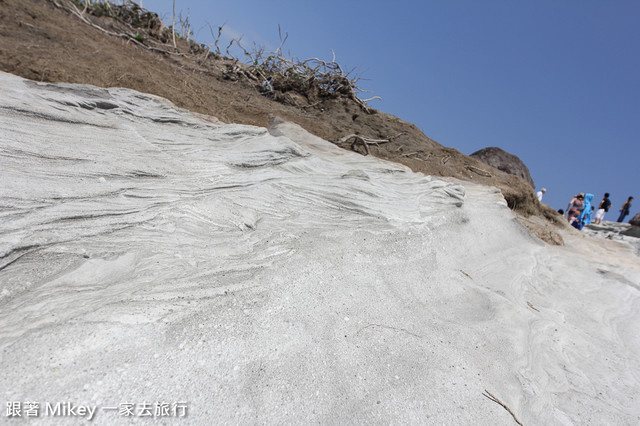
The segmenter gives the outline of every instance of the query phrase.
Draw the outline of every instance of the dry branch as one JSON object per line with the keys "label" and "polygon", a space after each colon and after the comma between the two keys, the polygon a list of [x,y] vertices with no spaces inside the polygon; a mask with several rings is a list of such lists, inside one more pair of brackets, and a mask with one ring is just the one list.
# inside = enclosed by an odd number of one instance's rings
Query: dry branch
{"label": "dry branch", "polygon": [[538,312],[541,312],[536,308],[528,301],[527,300],[527,305],[532,309]]}
{"label": "dry branch", "polygon": [[403,332],[407,334],[411,335],[415,337],[422,338],[423,336],[418,335],[407,330],[406,329],[389,326],[380,324],[373,324],[373,323],[365,326],[360,329],[355,333],[358,334],[365,329],[372,327],[378,327],[390,329]]}
{"label": "dry branch", "polygon": [[381,100],[382,98],[378,96],[375,96],[367,99],[363,99],[362,102],[366,102],[364,103],[374,100]]}
{"label": "dry branch", "polygon": [[523,425],[518,419],[516,416],[508,406],[502,402],[496,397],[487,390],[485,388],[485,393],[487,394],[488,398],[497,403],[507,410],[512,416],[517,424],[521,426],[523,426]]}
{"label": "dry branch", "polygon": [[[180,56],[185,56],[184,54],[172,52],[162,49],[152,47],[146,45],[142,43],[137,39],[135,35],[124,33],[117,33],[109,31],[94,23],[84,16],[84,13],[79,11],[73,2],[69,1],[66,3],[72,7],[65,8],[80,19],[86,24],[107,34],[113,36],[126,39],[134,43],[139,46],[144,48],[148,50],[155,51],[165,54]],[[54,3],[56,6],[64,9],[64,7],[55,1]]]}
{"label": "dry branch", "polygon": [[[276,51],[270,52],[256,46],[250,51],[243,46],[241,37],[230,40],[225,51],[227,59],[240,60],[230,52],[234,42],[241,51],[242,62],[247,63],[247,67],[230,70],[225,76],[231,79],[246,78],[259,84],[264,81],[269,81],[274,91],[284,93],[291,90],[306,97],[309,104],[306,108],[319,104],[327,99],[338,98],[351,99],[367,113],[373,113],[366,103],[381,98],[377,96],[362,100],[358,95],[366,91],[358,87],[359,78],[351,75],[352,71],[345,72],[341,65],[337,63],[333,50],[331,62],[314,57],[302,60],[295,57],[285,57],[282,51],[289,36],[278,27],[280,43]],[[192,53],[198,64],[202,64],[207,60],[214,45],[217,56],[222,56],[219,44],[224,25],[218,27],[217,37],[211,25],[209,27],[213,41],[209,46],[194,44],[190,39],[192,34],[189,14],[184,19],[182,14],[176,15],[176,1],[172,0],[172,14],[169,28],[163,26],[157,15],[142,9],[140,1],[138,5],[132,1],[122,5],[116,5],[108,1],[84,0],[49,0],[58,7],[66,9],[87,24],[109,35],[126,39],[145,49],[171,55],[190,57]],[[93,22],[84,13],[99,16],[108,16],[114,18],[131,29],[132,33],[119,33],[107,30]],[[160,36],[148,31],[148,41],[159,47],[152,47],[143,42],[141,31],[157,28],[158,23],[162,29]],[[179,53],[176,35],[186,40],[193,50],[186,53]],[[275,99],[282,101],[287,98],[276,95]],[[181,28],[178,34],[176,26],[177,19]],[[141,27],[140,22],[146,23],[147,28]],[[154,38],[162,42],[157,44]],[[274,93],[264,93],[270,96]],[[76,5],[80,6],[81,12]]]}
{"label": "dry branch", "polygon": [[355,151],[355,145],[360,144],[365,148],[365,156],[370,154],[368,145],[374,145],[379,146],[379,144],[387,143],[391,142],[398,137],[406,133],[402,132],[387,139],[375,139],[364,137],[360,135],[354,134],[350,134],[340,139],[337,143],[339,144],[344,143],[353,138],[353,140],[350,146],[351,150]]}
{"label": "dry branch", "polygon": [[365,140],[365,139],[357,135],[352,135],[350,136],[354,139],[350,146],[351,151],[356,151],[355,148],[356,144],[361,143],[365,150],[365,156],[369,155],[370,153],[368,146],[368,144]]}
{"label": "dry branch", "polygon": [[[216,54],[219,55],[221,54],[220,48],[218,44],[219,40],[221,36],[224,25],[226,25],[226,21],[223,25],[218,27],[218,32],[217,37],[215,37],[214,45],[216,46]],[[212,32],[212,36],[213,38],[213,34]]]}
{"label": "dry branch", "polygon": [[391,142],[391,139],[377,139],[367,138],[360,135],[354,134],[350,134],[340,139],[338,142],[341,143],[347,142],[349,139],[354,138],[359,139],[363,142],[367,144],[375,144],[386,143]]}
{"label": "dry branch", "polygon": [[468,164],[467,169],[474,172],[479,175],[487,177],[492,177],[491,173],[485,170],[474,166],[469,165]]}
{"label": "dry branch", "polygon": [[292,90],[305,96],[312,103],[319,99],[332,98],[343,96],[352,99],[367,113],[372,112],[365,102],[381,98],[375,97],[365,100],[359,98],[358,93],[363,92],[357,85],[358,78],[351,78],[335,60],[335,53],[330,61],[325,61],[315,57],[302,60],[298,58],[287,58],[282,54],[283,47],[289,35],[285,33],[283,37],[281,28],[279,27],[280,44],[274,52],[267,52],[262,48],[255,46],[251,52],[246,49],[236,40],[238,46],[249,60],[250,70],[264,80],[270,80],[275,91],[286,92]]}
{"label": "dry branch", "polygon": [[172,32],[172,36],[174,49],[177,49],[176,41],[175,36],[175,0],[173,0],[173,13]]}

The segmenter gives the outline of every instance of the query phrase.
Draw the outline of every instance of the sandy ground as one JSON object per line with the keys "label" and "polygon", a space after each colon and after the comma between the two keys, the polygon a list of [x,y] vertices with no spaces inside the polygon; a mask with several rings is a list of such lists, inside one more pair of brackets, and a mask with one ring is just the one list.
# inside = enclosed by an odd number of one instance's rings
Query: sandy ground
{"label": "sandy ground", "polygon": [[[497,188],[429,177],[392,163],[342,150],[290,123],[274,120],[270,128],[228,124],[176,108],[166,100],[125,89],[103,89],[87,86],[38,84],[0,73],[0,205],[0,361],[4,367],[0,387],[6,402],[39,402],[40,424],[77,424],[77,418],[47,414],[46,405],[67,402],[93,408],[94,425],[145,423],[144,407],[187,406],[187,417],[151,411],[156,421],[169,424],[310,423],[516,424],[509,412],[483,394],[486,389],[501,400],[525,424],[638,424],[640,420],[640,337],[640,267],[633,248],[620,242],[596,239],[574,231],[564,233],[565,247],[543,245],[516,219]],[[132,418],[118,413],[125,403],[135,406]]]}

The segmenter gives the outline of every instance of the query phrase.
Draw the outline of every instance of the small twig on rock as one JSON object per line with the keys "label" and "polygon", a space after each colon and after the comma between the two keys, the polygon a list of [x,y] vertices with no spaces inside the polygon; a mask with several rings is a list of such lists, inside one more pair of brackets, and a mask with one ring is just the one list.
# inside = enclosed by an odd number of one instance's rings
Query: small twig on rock
{"label": "small twig on rock", "polygon": [[536,308],[528,301],[527,300],[527,305],[532,309],[538,312],[541,312]]}
{"label": "small twig on rock", "polygon": [[496,397],[487,390],[485,389],[486,396],[493,401],[497,403],[507,410],[512,416],[517,424],[521,426],[523,426],[523,425],[518,419],[516,416],[507,405],[502,402]]}
{"label": "small twig on rock", "polygon": [[464,271],[462,269],[459,271],[470,279],[472,279],[472,277]]}
{"label": "small twig on rock", "polygon": [[353,142],[351,143],[350,148],[353,151],[355,151],[355,147],[358,142],[360,142],[363,146],[365,150],[365,156],[370,154],[368,153],[370,153],[367,142],[362,138],[360,137],[355,137]]}
{"label": "small twig on rock", "polygon": [[404,332],[415,337],[422,338],[422,336],[416,334],[409,331],[405,329],[379,324],[375,324],[371,323],[373,324],[367,324],[369,325],[363,327],[356,332],[356,334],[358,334],[363,330],[367,328],[374,327],[380,327]]}

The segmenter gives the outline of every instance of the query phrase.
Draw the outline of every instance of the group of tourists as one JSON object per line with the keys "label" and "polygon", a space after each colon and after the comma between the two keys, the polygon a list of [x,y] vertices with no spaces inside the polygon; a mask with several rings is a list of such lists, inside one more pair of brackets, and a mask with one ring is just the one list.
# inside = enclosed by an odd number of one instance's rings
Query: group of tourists
{"label": "group of tourists", "polygon": [[[570,224],[578,229],[582,229],[583,226],[591,223],[592,210],[596,209],[592,205],[592,201],[595,195],[588,193],[580,193],[572,198],[567,208],[566,217]],[[603,199],[598,205],[593,223],[596,224],[601,224],[605,215],[609,210],[612,204],[609,193],[605,193]],[[633,198],[631,195],[623,204],[617,222],[622,222],[625,218],[629,214]]]}
{"label": "group of tourists", "polygon": [[[579,193],[569,201],[566,212],[562,210],[557,211],[567,217],[568,222],[577,229],[581,229],[592,222],[592,214],[595,207],[592,203],[594,195],[590,193]],[[601,224],[605,215],[609,210],[612,204],[609,193],[605,193],[603,198],[597,208],[593,222],[595,224]],[[617,222],[623,222],[626,216],[630,214],[631,202],[634,199],[631,195],[623,204]],[[543,188],[535,194],[540,202],[547,190]]]}

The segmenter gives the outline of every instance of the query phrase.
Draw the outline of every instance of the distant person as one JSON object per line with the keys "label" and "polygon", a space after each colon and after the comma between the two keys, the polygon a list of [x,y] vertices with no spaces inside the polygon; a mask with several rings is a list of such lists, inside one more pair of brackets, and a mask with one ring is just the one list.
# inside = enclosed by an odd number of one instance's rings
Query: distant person
{"label": "distant person", "polygon": [[584,193],[580,193],[572,198],[567,208],[567,213],[566,211],[567,219],[570,224],[574,222],[581,213],[584,208]]}
{"label": "distant person", "polygon": [[626,202],[625,202],[620,210],[620,215],[617,221],[618,222],[623,222],[624,218],[629,214],[631,206],[631,200],[632,202],[633,198],[631,195]]}
{"label": "distant person", "polygon": [[588,193],[584,196],[584,200],[582,212],[580,214],[572,224],[575,228],[581,230],[585,225],[589,225],[591,222],[592,213],[594,209],[590,202],[595,198],[593,194]]}
{"label": "distant person", "polygon": [[564,216],[564,210],[562,209],[558,209],[557,211],[560,215]]}
{"label": "distant person", "polygon": [[600,203],[597,211],[595,217],[594,224],[601,224],[604,218],[605,214],[609,209],[611,205],[611,202],[609,198],[610,194],[605,192],[604,197]]}
{"label": "distant person", "polygon": [[542,188],[541,190],[536,193],[537,197],[539,202],[542,202],[543,195],[546,193],[546,188]]}

